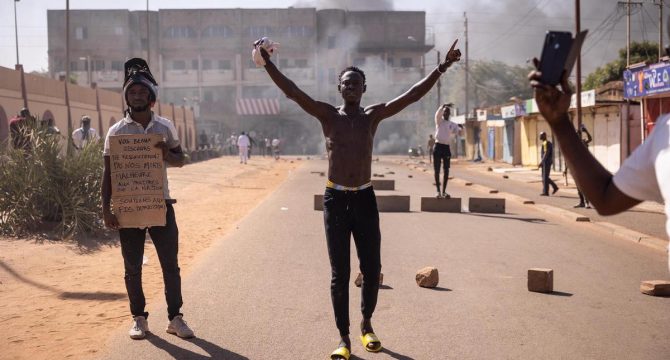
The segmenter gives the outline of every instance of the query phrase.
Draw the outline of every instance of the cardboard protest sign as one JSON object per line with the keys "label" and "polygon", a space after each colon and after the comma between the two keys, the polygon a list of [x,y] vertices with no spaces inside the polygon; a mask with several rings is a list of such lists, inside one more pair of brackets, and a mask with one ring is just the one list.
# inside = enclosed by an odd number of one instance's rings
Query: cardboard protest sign
{"label": "cardboard protest sign", "polygon": [[110,136],[110,158],[113,210],[122,228],[140,228],[152,226],[164,226],[166,222],[166,207],[164,193],[164,183],[163,179],[164,163],[161,149],[153,146],[164,138],[159,134],[135,134],[133,135],[124,135]]}

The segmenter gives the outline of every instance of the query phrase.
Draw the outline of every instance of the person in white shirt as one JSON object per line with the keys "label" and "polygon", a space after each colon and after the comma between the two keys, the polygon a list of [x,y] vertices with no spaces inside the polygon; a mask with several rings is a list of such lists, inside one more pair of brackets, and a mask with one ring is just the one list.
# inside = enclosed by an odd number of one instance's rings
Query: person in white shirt
{"label": "person in white shirt", "polygon": [[[568,83],[568,74],[564,72],[560,87],[544,84],[541,80],[541,73],[536,70],[529,74],[530,85],[535,89],[535,99],[542,115],[550,125],[576,182],[581,190],[600,215],[614,215],[629,209],[645,200],[654,201],[665,204],[666,218],[670,213],[670,114],[663,114],[657,120],[654,129],[647,138],[624,162],[616,174],[610,173],[586,148],[577,134],[568,113],[572,92]],[[666,231],[670,236],[670,217],[666,221]],[[539,61],[534,59],[534,66],[538,69]],[[667,266],[670,271],[670,258]]]}
{"label": "person in white shirt", "polygon": [[246,132],[241,132],[241,135],[238,137],[237,142],[238,149],[240,158],[240,163],[243,164],[241,163],[247,164],[248,154],[249,154],[248,150],[250,145],[250,141],[249,137],[244,133]]}
{"label": "person in white shirt", "polygon": [[[454,136],[458,134],[460,130],[460,126],[450,121],[450,108],[451,104],[444,104],[436,111],[435,118],[435,143],[432,154],[433,159],[435,182],[437,190],[437,198],[449,198],[450,196],[446,191],[449,173],[451,156],[450,144]],[[442,186],[440,190],[440,182],[439,178],[441,165],[444,171]]]}
{"label": "person in white shirt", "polygon": [[91,118],[85,114],[81,119],[81,127],[73,131],[72,135],[73,143],[76,149],[79,150],[83,149],[88,143],[94,142],[99,140],[100,138],[97,132],[94,128],[91,128]]}
{"label": "person in white shirt", "polygon": [[274,156],[275,160],[278,160],[280,157],[279,144],[280,146],[280,140],[276,138],[274,138],[271,142],[272,151]]}

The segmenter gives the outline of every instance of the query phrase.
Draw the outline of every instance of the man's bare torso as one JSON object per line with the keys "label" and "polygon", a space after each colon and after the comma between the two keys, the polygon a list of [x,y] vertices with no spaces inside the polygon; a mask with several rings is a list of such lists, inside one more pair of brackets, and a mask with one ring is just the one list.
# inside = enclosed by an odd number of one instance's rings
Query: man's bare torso
{"label": "man's bare torso", "polygon": [[338,108],[326,118],[320,119],[326,140],[326,147],[329,157],[329,180],[337,184],[345,186],[359,186],[371,181],[371,168],[373,141],[377,126],[376,122],[361,108],[358,114],[346,114]]}

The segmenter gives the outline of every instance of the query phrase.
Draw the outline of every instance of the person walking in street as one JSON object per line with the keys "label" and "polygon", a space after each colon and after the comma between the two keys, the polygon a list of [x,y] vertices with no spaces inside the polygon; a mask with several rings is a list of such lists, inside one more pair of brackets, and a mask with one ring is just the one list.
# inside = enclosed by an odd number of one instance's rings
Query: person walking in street
{"label": "person walking in street", "polygon": [[[670,222],[670,114],[662,114],[656,120],[654,128],[642,144],[638,146],[623,163],[617,172],[613,175],[590,153],[576,133],[568,112],[570,106],[572,91],[568,82],[569,73],[563,72],[560,88],[542,83],[540,71],[534,70],[528,75],[530,83],[534,90],[534,96],[541,113],[551,127],[561,147],[562,153],[568,163],[576,182],[600,215],[613,215],[628,210],[646,200],[665,204],[666,221]],[[539,62],[536,58],[532,60],[537,70]],[[670,237],[670,227],[666,226],[666,231]],[[670,255],[668,260],[668,269],[670,272]]]}
{"label": "person walking in street", "polygon": [[248,160],[250,142],[249,137],[244,133],[246,132],[242,131],[236,142],[238,147],[239,157],[240,155],[240,164],[247,164],[247,158]]}
{"label": "person walking in street", "polygon": [[351,355],[351,344],[349,333],[350,239],[352,233],[360,262],[360,270],[363,275],[361,312],[363,318],[360,325],[361,341],[366,351],[377,352],[382,350],[381,342],[374,332],[371,319],[377,303],[381,265],[381,237],[377,204],[371,181],[372,152],[374,136],[381,121],[396,114],[423,97],[454,62],[459,61],[461,54],[454,43],[443,61],[424,78],[414,85],[406,92],[390,101],[361,108],[361,99],[366,90],[365,73],[359,68],[352,66],[346,68],[340,73],[338,87],[343,103],[337,107],[324,102],[316,101],[280,72],[270,59],[270,55],[265,49],[267,37],[254,43],[256,52],[260,51],[265,69],[272,80],[288,98],[296,102],[302,109],[320,122],[326,141],[329,168],[323,204],[326,239],[331,267],[331,297],[337,326],[341,339],[337,349],[331,354],[330,359],[349,359]]}
{"label": "person walking in street", "polygon": [[[436,110],[435,119],[435,145],[431,155],[433,160],[435,184],[437,189],[437,198],[450,198],[446,191],[449,174],[451,155],[450,144],[453,138],[460,131],[460,127],[456,124],[450,121],[451,104],[444,104]],[[441,165],[443,168],[443,179],[441,191],[439,178]]]}
{"label": "person walking in street", "polygon": [[553,146],[552,142],[547,139],[547,134],[544,132],[540,132],[540,140],[542,141],[541,152],[541,160],[538,169],[541,169],[542,181],[543,186],[541,196],[549,196],[549,186],[553,188],[552,194],[555,194],[559,189],[555,182],[550,178],[550,174],[553,163]]}
{"label": "person walking in street", "polygon": [[427,148],[429,156],[429,163],[432,163],[432,158],[435,144],[435,140],[432,134],[430,134],[429,137],[427,144]]}
{"label": "person walking in street", "polygon": [[273,153],[275,160],[279,160],[280,156],[280,140],[276,138],[274,138],[271,142],[272,153]]}
{"label": "person walking in street", "polygon": [[[142,287],[142,271],[145,237],[148,230],[157,252],[163,275],[168,316],[167,332],[183,338],[194,338],[194,332],[186,323],[180,310],[183,304],[182,298],[180,270],[178,263],[178,230],[173,205],[176,201],[170,198],[166,169],[167,165],[179,167],[184,166],[185,158],[174,124],[169,120],[155,114],[151,109],[157,101],[158,87],[145,60],[134,58],[125,62],[125,77],[123,87],[124,98],[128,106],[125,117],[111,127],[107,134],[104,145],[104,166],[102,188],[102,205],[104,222],[107,227],[118,230],[125,271],[125,283],[130,303],[130,309],[133,319],[129,335],[131,339],[144,339],[149,329],[147,320],[149,313],[145,311],[146,302]],[[163,169],[164,195],[166,206],[166,225],[143,228],[121,228],[118,220],[111,208],[112,184],[110,162],[110,136],[128,134],[160,134],[166,139],[155,145],[162,150],[163,159],[166,165]]]}
{"label": "person walking in street", "polygon": [[82,150],[87,144],[98,141],[100,138],[97,132],[94,128],[91,128],[91,119],[88,115],[83,115],[80,121],[80,128],[73,131],[72,136],[73,144],[76,150]]}

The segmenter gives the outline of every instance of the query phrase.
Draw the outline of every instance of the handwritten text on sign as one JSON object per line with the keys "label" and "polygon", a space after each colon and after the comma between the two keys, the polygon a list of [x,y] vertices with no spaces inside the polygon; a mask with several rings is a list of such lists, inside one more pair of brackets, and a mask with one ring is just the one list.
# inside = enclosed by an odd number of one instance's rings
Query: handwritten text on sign
{"label": "handwritten text on sign", "polygon": [[136,135],[119,135],[110,137],[110,158],[113,208],[121,227],[126,228],[157,226],[164,226],[166,221],[166,210],[164,194],[163,174],[164,164],[161,150],[153,146],[164,138],[158,134],[140,134]]}

